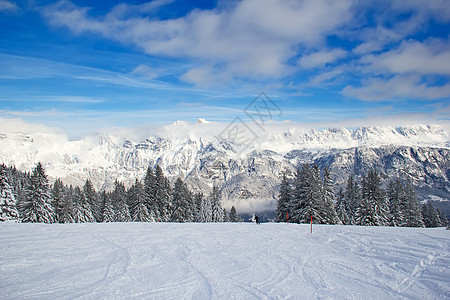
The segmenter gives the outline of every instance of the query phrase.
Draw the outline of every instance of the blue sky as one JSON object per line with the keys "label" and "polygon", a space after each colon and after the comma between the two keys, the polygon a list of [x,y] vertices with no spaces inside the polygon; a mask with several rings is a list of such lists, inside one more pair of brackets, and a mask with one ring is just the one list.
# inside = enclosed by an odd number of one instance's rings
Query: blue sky
{"label": "blue sky", "polygon": [[60,127],[74,134],[111,126],[128,127],[171,123],[177,120],[195,121],[199,118],[223,122],[231,122],[263,90],[284,112],[277,120],[288,120],[320,126],[381,124],[409,122],[430,123],[448,122],[450,90],[450,7],[446,0],[426,1],[275,0],[199,1],[158,0],[148,1],[25,1],[0,0],[0,116]]}

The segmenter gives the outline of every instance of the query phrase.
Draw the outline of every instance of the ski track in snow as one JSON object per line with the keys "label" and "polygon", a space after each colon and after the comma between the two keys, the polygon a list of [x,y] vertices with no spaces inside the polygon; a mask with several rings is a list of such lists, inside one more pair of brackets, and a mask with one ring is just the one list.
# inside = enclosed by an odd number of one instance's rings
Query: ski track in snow
{"label": "ski track in snow", "polygon": [[441,228],[435,229],[340,226],[314,226],[314,234],[309,234],[309,225],[285,224],[263,224],[259,225],[244,223],[206,224],[121,223],[99,224],[72,224],[58,225],[1,223],[0,228],[0,299],[369,299],[450,299],[450,232]]}

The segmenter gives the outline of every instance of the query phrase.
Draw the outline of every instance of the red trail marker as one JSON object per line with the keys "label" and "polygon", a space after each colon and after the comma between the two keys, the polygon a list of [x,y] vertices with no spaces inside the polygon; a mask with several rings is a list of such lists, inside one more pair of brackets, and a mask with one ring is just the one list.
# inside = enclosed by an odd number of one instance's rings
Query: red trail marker
{"label": "red trail marker", "polygon": [[313,219],[313,218],[311,215],[311,235],[313,231],[312,229]]}

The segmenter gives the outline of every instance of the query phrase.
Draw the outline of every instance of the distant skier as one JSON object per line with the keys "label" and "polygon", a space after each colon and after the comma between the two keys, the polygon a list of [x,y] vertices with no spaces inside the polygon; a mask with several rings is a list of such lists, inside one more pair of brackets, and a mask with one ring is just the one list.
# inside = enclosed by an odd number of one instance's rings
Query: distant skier
{"label": "distant skier", "polygon": [[256,224],[260,224],[259,218],[256,214],[255,216],[255,220]]}

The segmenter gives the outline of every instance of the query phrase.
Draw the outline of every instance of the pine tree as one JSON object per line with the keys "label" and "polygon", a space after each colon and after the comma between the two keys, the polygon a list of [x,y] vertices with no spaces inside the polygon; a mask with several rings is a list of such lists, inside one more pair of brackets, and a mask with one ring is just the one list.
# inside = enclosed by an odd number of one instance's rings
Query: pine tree
{"label": "pine tree", "polygon": [[165,222],[170,220],[172,210],[171,195],[171,187],[169,181],[165,176],[161,167],[158,164],[155,168],[156,187],[156,198],[159,215],[160,220]]}
{"label": "pine tree", "polygon": [[349,209],[347,205],[347,201],[345,201],[345,196],[342,187],[339,190],[337,197],[337,200],[335,208],[338,217],[342,223],[342,224],[346,225],[350,224],[349,218],[347,214],[349,210]]}
{"label": "pine tree", "polygon": [[63,217],[64,213],[65,188],[63,182],[59,179],[57,179],[54,183],[53,185],[52,192],[53,205],[55,213],[55,222],[60,223],[64,223]]}
{"label": "pine tree", "polygon": [[210,195],[212,220],[212,222],[223,222],[224,220],[224,216],[223,211],[221,205],[221,194],[219,189],[215,184],[212,191]]}
{"label": "pine tree", "polygon": [[239,217],[236,210],[235,206],[232,206],[231,210],[230,211],[230,222],[239,222]]}
{"label": "pine tree", "polygon": [[412,227],[425,227],[422,217],[417,200],[415,191],[412,185],[407,181],[404,191],[404,199],[402,202],[402,208],[404,219],[405,226]]}
{"label": "pine tree", "polygon": [[113,206],[114,204],[115,217],[115,221],[120,222],[130,222],[131,218],[128,205],[127,204],[127,195],[126,190],[124,184],[116,180],[115,184],[115,188],[113,192],[112,198]]}
{"label": "pine tree", "polygon": [[136,182],[130,190],[131,192],[132,205],[131,209],[133,217],[133,221],[138,222],[155,222],[154,217],[148,211],[146,201],[146,195],[143,184],[138,180],[136,178]]}
{"label": "pine tree", "polygon": [[443,211],[439,210],[438,211],[439,217],[441,221],[441,223],[443,227],[447,227],[449,224],[449,223],[448,219],[446,215]]}
{"label": "pine tree", "polygon": [[112,200],[112,196],[108,194],[105,192],[102,193],[102,198],[104,199],[105,203],[104,209],[103,212],[102,222],[107,223],[111,222],[115,222],[116,218],[115,213],[115,208]]}
{"label": "pine tree", "polygon": [[399,178],[394,181],[390,181],[387,188],[387,197],[389,205],[389,226],[405,226],[406,224],[404,215],[404,211],[405,205],[404,203],[406,199],[404,188]]}
{"label": "pine tree", "polygon": [[329,168],[325,168],[323,172],[322,195],[323,202],[324,208],[324,215],[323,217],[326,224],[341,224],[340,220],[337,215],[334,206],[334,196],[333,181],[330,173],[328,169]]}
{"label": "pine tree", "polygon": [[286,222],[288,217],[289,209],[292,197],[292,191],[289,180],[288,180],[286,175],[284,172],[283,176],[282,181],[280,185],[279,195],[278,199],[278,203],[275,215],[275,221],[278,222]]}
{"label": "pine tree", "polygon": [[172,193],[172,205],[173,203],[172,209],[173,209],[171,217],[172,222],[193,222],[192,205],[192,197],[185,183],[179,177],[175,182],[174,187]]}
{"label": "pine tree", "polygon": [[27,198],[23,204],[23,211],[24,213],[22,221],[26,222],[53,223],[54,219],[54,209],[52,205],[52,201],[50,193],[50,186],[46,175],[44,169],[39,162],[36,167],[33,171],[31,178],[31,183],[27,190]]}
{"label": "pine tree", "polygon": [[441,227],[442,225],[438,212],[430,202],[428,202],[422,207],[423,220],[426,227]]}
{"label": "pine tree", "polygon": [[155,221],[165,221],[161,215],[158,198],[159,195],[157,195],[158,191],[158,184],[157,179],[150,165],[147,169],[146,175],[144,179],[145,204],[148,212],[152,217]]}
{"label": "pine tree", "polygon": [[196,193],[194,196],[194,205],[195,209],[194,214],[195,217],[194,218],[195,222],[201,222],[201,210],[203,195],[202,193]]}
{"label": "pine tree", "polygon": [[388,216],[387,215],[387,205],[385,197],[385,193],[381,185],[381,179],[378,173],[374,170],[370,170],[367,175],[363,180],[362,190],[363,194],[362,200],[356,212],[356,224],[360,225],[379,226],[387,225]]}
{"label": "pine tree", "polygon": [[74,221],[75,210],[74,201],[74,190],[72,186],[70,186],[66,191],[64,194],[63,202],[63,206],[59,221],[61,223],[73,223]]}
{"label": "pine tree", "polygon": [[16,204],[16,202],[13,191],[9,183],[9,180],[6,173],[6,166],[0,164],[0,221],[4,221],[17,222],[19,221],[19,213]]}
{"label": "pine tree", "polygon": [[357,209],[360,205],[361,198],[360,191],[358,183],[353,177],[351,174],[348,179],[346,188],[345,197],[345,206],[347,210],[348,222],[347,224],[356,224],[356,211]]}
{"label": "pine tree", "polygon": [[203,195],[202,195],[198,221],[201,222],[205,223],[206,222],[212,222],[212,206],[211,201],[209,197],[203,197]]}
{"label": "pine tree", "polygon": [[223,222],[230,222],[230,218],[228,213],[227,212],[225,208],[223,208],[223,213],[224,217]]}
{"label": "pine tree", "polygon": [[83,191],[78,187],[77,186],[74,190],[75,210],[73,217],[75,223],[82,223],[95,222],[95,218],[91,210],[91,207],[87,200]]}
{"label": "pine tree", "polygon": [[98,195],[93,186],[92,182],[88,179],[87,179],[83,188],[84,195],[90,207],[90,209],[94,217],[96,222],[100,222],[101,218],[101,214],[100,210],[99,203]]}

